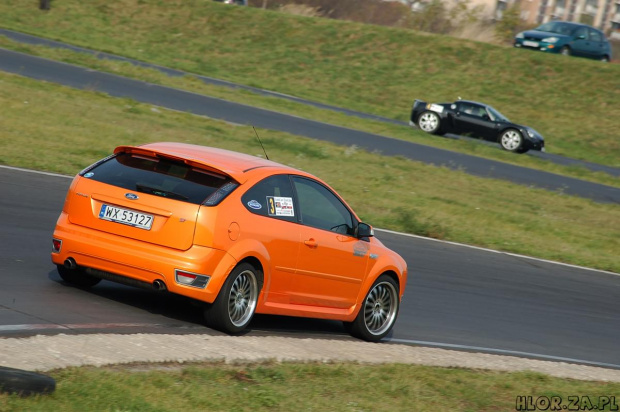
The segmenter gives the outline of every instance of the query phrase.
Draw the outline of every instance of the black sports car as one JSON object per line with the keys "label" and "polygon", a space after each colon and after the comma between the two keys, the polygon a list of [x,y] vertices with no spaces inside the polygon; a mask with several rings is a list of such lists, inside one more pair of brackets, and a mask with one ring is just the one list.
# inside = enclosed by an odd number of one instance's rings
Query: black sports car
{"label": "black sports car", "polygon": [[449,133],[468,135],[499,143],[504,150],[519,153],[524,153],[530,150],[544,151],[544,138],[536,131],[529,127],[513,123],[491,106],[474,101],[458,100],[453,103],[427,103],[420,100],[415,100],[413,106],[410,119],[410,125],[418,127],[426,132],[438,135]]}

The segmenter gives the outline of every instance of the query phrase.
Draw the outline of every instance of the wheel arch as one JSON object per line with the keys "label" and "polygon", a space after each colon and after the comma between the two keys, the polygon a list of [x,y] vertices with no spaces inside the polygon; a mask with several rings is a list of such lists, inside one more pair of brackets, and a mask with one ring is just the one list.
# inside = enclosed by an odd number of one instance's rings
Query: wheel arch
{"label": "wheel arch", "polygon": [[[398,292],[399,298],[401,301],[406,287],[407,277],[407,271],[405,262],[401,263],[386,259],[377,263],[364,280],[357,299],[357,306],[350,316],[353,320],[361,308],[363,301],[373,285],[382,275],[386,275],[395,281],[399,288]],[[377,265],[382,262],[384,264]]]}
{"label": "wheel arch", "polygon": [[237,243],[226,252],[234,259],[235,264],[230,267],[225,274],[222,284],[228,277],[234,268],[240,264],[246,262],[252,265],[259,272],[261,285],[260,289],[262,293],[264,284],[267,284],[270,276],[268,263],[270,260],[270,255],[266,248],[262,243],[255,240],[248,239]]}
{"label": "wheel arch", "polygon": [[519,127],[515,125],[506,125],[498,131],[497,135],[496,140],[497,143],[501,143],[501,138],[504,133],[509,130],[514,130],[518,132],[523,136],[525,136],[524,134],[525,132]]}
{"label": "wheel arch", "polygon": [[393,279],[399,286],[399,293],[403,288],[400,277],[397,274],[394,270],[389,269],[383,272],[377,276],[377,279],[383,275],[385,275]]}
{"label": "wheel arch", "polygon": [[264,267],[262,262],[256,256],[248,255],[238,262],[237,265],[244,263],[248,263],[255,268],[259,277],[258,282],[259,280],[259,290],[262,290],[262,286],[264,282]]}

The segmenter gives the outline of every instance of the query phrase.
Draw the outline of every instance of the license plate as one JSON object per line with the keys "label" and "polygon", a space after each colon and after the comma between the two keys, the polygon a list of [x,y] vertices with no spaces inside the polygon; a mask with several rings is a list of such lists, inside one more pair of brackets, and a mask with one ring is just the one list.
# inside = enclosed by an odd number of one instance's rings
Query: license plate
{"label": "license plate", "polygon": [[153,216],[151,215],[103,204],[98,217],[101,219],[133,226],[141,229],[150,230],[153,222]]}
{"label": "license plate", "polygon": [[538,42],[530,41],[523,41],[523,45],[527,47],[539,47],[539,43]]}

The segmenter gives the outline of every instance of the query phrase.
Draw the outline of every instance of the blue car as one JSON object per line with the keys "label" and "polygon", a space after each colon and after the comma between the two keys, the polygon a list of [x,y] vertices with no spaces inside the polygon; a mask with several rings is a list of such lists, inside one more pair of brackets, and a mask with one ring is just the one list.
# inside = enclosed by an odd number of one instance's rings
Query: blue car
{"label": "blue car", "polygon": [[516,35],[514,42],[514,47],[543,51],[544,52],[583,57],[608,62],[612,60],[612,51],[610,43],[601,31],[587,25],[578,23],[558,21],[551,21],[544,24],[535,29],[522,32]]}

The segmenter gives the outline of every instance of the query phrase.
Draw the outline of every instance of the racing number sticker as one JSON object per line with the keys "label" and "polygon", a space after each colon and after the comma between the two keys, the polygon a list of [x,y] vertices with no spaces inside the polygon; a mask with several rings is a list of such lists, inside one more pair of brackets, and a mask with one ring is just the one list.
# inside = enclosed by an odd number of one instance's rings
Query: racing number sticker
{"label": "racing number sticker", "polygon": [[443,107],[443,106],[436,104],[430,104],[428,108],[430,110],[438,113],[442,113],[444,108]]}
{"label": "racing number sticker", "polygon": [[267,196],[268,210],[269,216],[294,216],[293,201],[291,197],[285,197]]}

